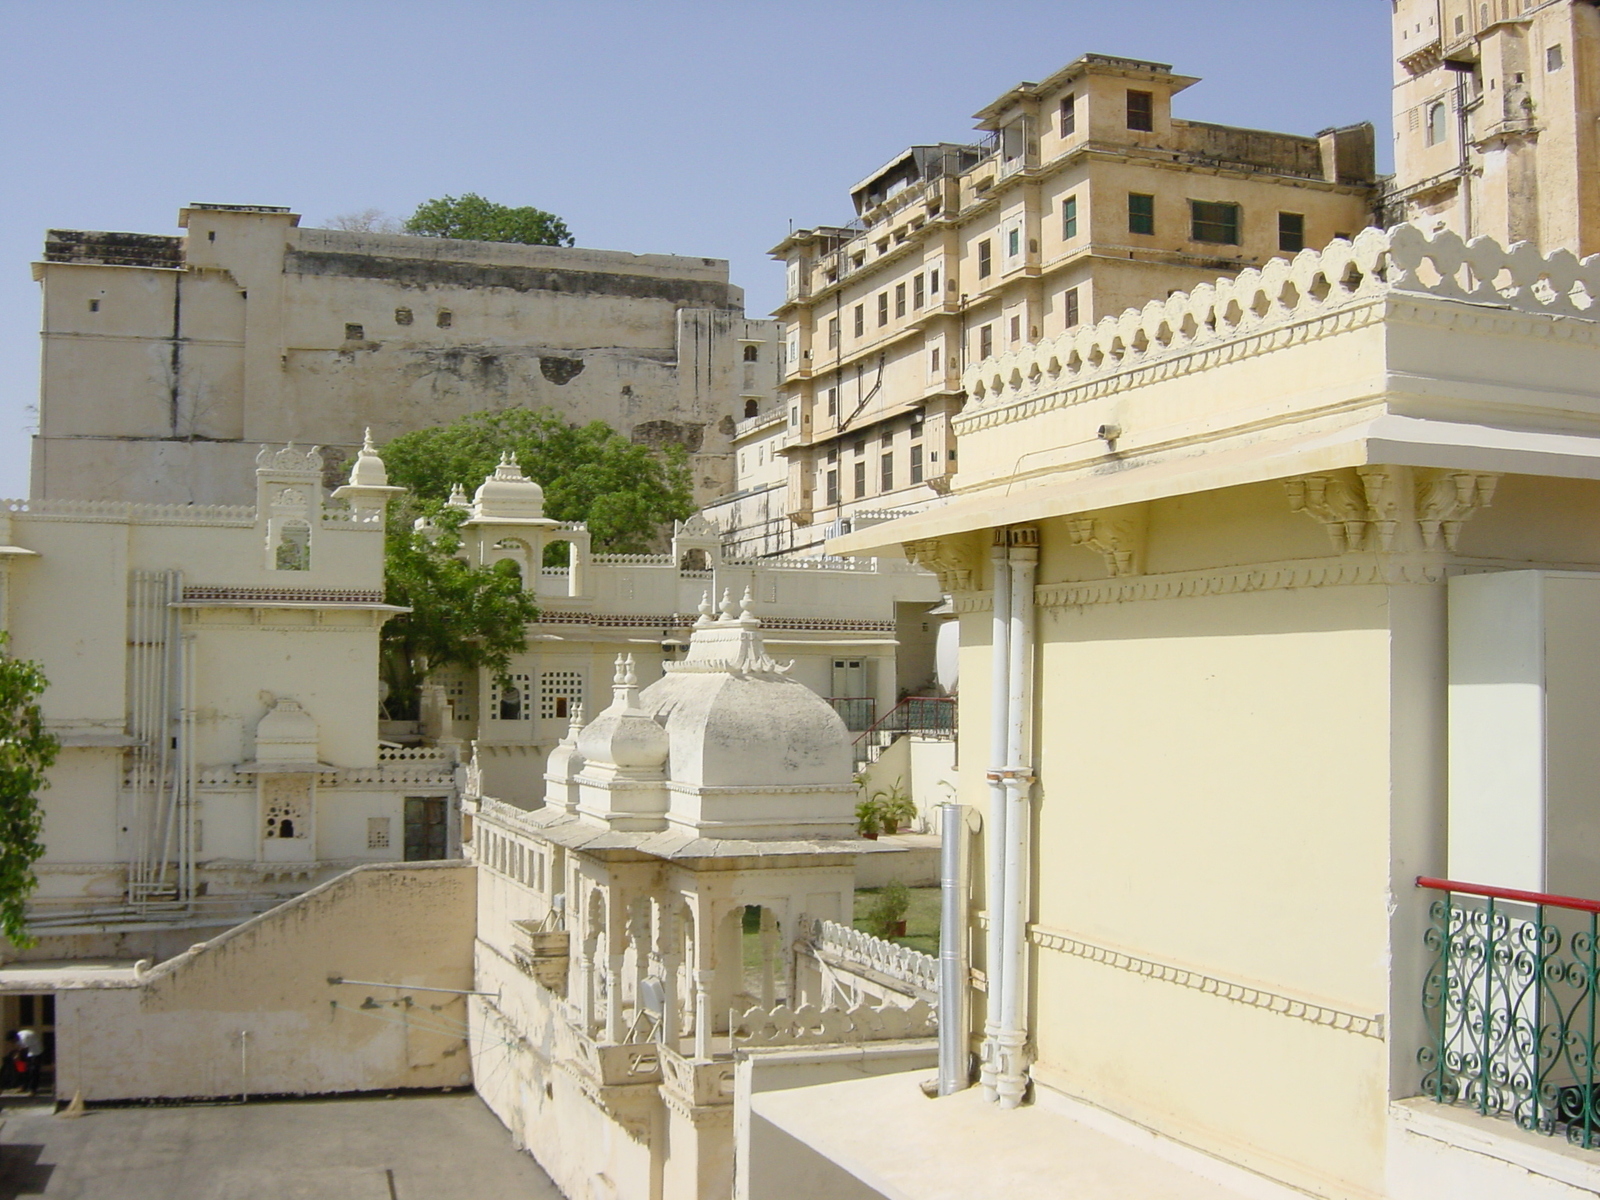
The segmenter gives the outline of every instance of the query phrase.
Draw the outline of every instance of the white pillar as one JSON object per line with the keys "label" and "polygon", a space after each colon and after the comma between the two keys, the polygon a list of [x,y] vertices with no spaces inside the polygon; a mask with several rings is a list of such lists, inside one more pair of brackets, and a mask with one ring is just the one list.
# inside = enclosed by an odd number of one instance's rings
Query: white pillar
{"label": "white pillar", "polygon": [[999,1055],[996,1089],[1001,1108],[1015,1108],[1021,1103],[1027,1087],[1027,941],[1029,840],[1031,835],[1033,660],[1035,625],[1034,583],[1038,557],[1037,529],[1017,529],[1012,532],[1011,558],[1012,582],[1010,613],[1010,692],[1008,701],[1007,764],[1004,774],[1007,809],[1001,958],[1004,965],[1000,993],[1000,1028],[997,1040]]}
{"label": "white pillar", "polygon": [[991,552],[992,629],[991,640],[989,759],[989,802],[984,837],[987,864],[985,902],[988,921],[985,960],[987,985],[983,1044],[981,1054],[980,1079],[986,1099],[997,1099],[1000,980],[1003,974],[1002,938],[1004,919],[1005,854],[1007,801],[1003,780],[1008,745],[1010,608],[1012,592],[1007,530],[996,529]]}
{"label": "white pillar", "polygon": [[694,973],[695,993],[695,1059],[709,1060],[712,1056],[712,1039],[713,1023],[711,1013],[711,992],[715,971],[696,969]]}

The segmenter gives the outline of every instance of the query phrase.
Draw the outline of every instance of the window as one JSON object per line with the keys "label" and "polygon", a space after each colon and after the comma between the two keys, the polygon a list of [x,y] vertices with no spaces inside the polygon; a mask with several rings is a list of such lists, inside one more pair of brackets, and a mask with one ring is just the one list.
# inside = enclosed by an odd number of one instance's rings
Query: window
{"label": "window", "polygon": [[372,850],[388,849],[390,845],[390,818],[384,817],[368,817],[367,822],[367,849]]}
{"label": "window", "polygon": [[826,505],[835,507],[839,501],[838,470],[829,470],[826,474]]}
{"label": "window", "polygon": [[1127,93],[1126,123],[1129,130],[1149,132],[1153,132],[1153,92],[1130,90]]}
{"label": "window", "polygon": [[1208,243],[1236,245],[1240,244],[1240,208],[1237,204],[1191,201],[1191,240]]}
{"label": "window", "polygon": [[1546,66],[1548,72],[1554,72],[1562,69],[1564,62],[1563,49],[1561,45],[1554,45],[1547,48],[1546,55]]}
{"label": "window", "polygon": [[914,484],[922,482],[923,478],[923,447],[919,444],[914,444],[910,447],[909,468],[910,482]]}
{"label": "window", "polygon": [[910,433],[912,437],[920,437],[922,433],[925,415],[924,410],[917,409],[912,412],[911,416]]}
{"label": "window", "polygon": [[799,409],[798,405],[792,405],[790,411],[789,424],[796,427],[799,423]]}
{"label": "window", "polygon": [[853,473],[854,497],[859,500],[866,495],[866,462],[862,460],[854,463]]}
{"label": "window", "polygon": [[281,526],[274,557],[274,570],[299,571],[309,570],[311,565],[311,532],[309,524],[303,521],[288,521]]}
{"label": "window", "polygon": [[414,319],[412,309],[405,307],[395,308],[394,317],[395,324],[403,326],[408,326],[412,324]]}
{"label": "window", "polygon": [[1128,193],[1128,224],[1129,232],[1134,234],[1153,235],[1155,230],[1154,196],[1148,194]]}
{"label": "window", "polygon": [[347,323],[344,327],[344,336],[346,341],[360,341],[364,340],[364,329],[363,325],[355,323]]}
{"label": "window", "polygon": [[531,679],[527,673],[512,674],[507,680],[497,680],[491,684],[490,708],[493,719],[504,721],[521,721],[529,714],[527,702],[531,689]]}
{"label": "window", "polygon": [[1068,137],[1075,133],[1076,127],[1075,94],[1069,93],[1060,101],[1060,135],[1064,138]]}
{"label": "window", "polygon": [[1297,253],[1305,248],[1304,229],[1304,215],[1299,213],[1280,212],[1278,218],[1279,249],[1284,252]]}
{"label": "window", "polygon": [[906,315],[907,307],[907,285],[903,282],[896,285],[895,290],[895,316],[900,319]]}
{"label": "window", "polygon": [[759,357],[759,348],[754,345],[746,345],[743,349],[743,361],[748,362],[757,362]]}
{"label": "window", "polygon": [[1074,287],[1066,290],[1064,294],[1064,323],[1066,328],[1071,328],[1080,323],[1080,305],[1078,288]]}
{"label": "window", "polygon": [[1008,257],[1015,258],[1020,254],[1020,229],[1014,228],[1007,233],[1007,253]]}
{"label": "window", "polygon": [[989,276],[992,271],[992,247],[990,239],[983,239],[977,244],[978,275],[980,279]]}
{"label": "window", "polygon": [[544,670],[540,677],[540,716],[544,719],[559,718],[563,720],[571,716],[571,707],[582,702],[582,674],[574,669]]}
{"label": "window", "polygon": [[829,387],[826,393],[826,404],[828,417],[832,418],[836,417],[838,412],[837,395],[837,387]]}
{"label": "window", "polygon": [[913,308],[920,310],[924,305],[926,300],[925,291],[925,278],[922,273],[918,273],[913,276],[912,285],[912,298]]}
{"label": "window", "polygon": [[759,411],[759,407],[758,400],[754,398],[746,398],[744,404],[744,418],[748,419],[756,417]]}
{"label": "window", "polygon": [[1078,212],[1077,199],[1075,195],[1064,199],[1062,205],[1062,236],[1064,240],[1072,240],[1078,236]]}
{"label": "window", "polygon": [[855,306],[853,316],[853,335],[858,338],[864,336],[864,304],[859,304]]}
{"label": "window", "polygon": [[460,677],[446,677],[445,682],[446,696],[451,705],[454,719],[460,721],[471,721],[471,706],[468,700],[467,680]]}
{"label": "window", "polygon": [[941,368],[941,352],[940,347],[936,346],[930,350],[930,373],[937,374]]}
{"label": "window", "polygon": [[836,317],[829,319],[827,330],[827,345],[829,349],[837,349],[840,344],[840,320]]}
{"label": "window", "polygon": [[993,324],[986,324],[979,329],[979,359],[989,358],[993,353]]}
{"label": "window", "polygon": [[881,455],[880,466],[880,483],[882,492],[889,492],[893,490],[894,483],[893,452],[886,452]]}
{"label": "window", "polygon": [[1438,101],[1428,107],[1425,135],[1425,145],[1431,146],[1443,143],[1446,139],[1446,127],[1447,115],[1446,104],[1442,101]]}
{"label": "window", "polygon": [[1014,315],[1010,318],[1009,333],[1010,341],[1014,344],[1020,341],[1021,337],[1020,315]]}
{"label": "window", "polygon": [[939,270],[936,268],[929,272],[929,289],[930,297],[937,303],[940,290],[940,285]]}
{"label": "window", "polygon": [[886,291],[879,294],[877,298],[877,325],[881,328],[887,325],[889,317],[889,293]]}
{"label": "window", "polygon": [[453,323],[453,314],[448,310],[441,310],[437,313],[436,320],[436,326],[439,328],[450,328]]}

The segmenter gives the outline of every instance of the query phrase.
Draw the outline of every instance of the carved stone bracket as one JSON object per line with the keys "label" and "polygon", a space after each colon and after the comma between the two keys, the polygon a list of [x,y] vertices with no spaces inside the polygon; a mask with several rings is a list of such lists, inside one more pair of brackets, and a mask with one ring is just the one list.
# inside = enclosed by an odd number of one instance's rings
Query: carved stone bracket
{"label": "carved stone bracket", "polygon": [[1498,474],[1438,470],[1418,473],[1416,483],[1416,501],[1417,521],[1425,549],[1437,549],[1441,540],[1448,551],[1455,552],[1462,524],[1479,510],[1490,506],[1499,478]]}
{"label": "carved stone bracket", "polygon": [[1135,575],[1141,572],[1147,527],[1146,514],[1142,507],[1130,512],[1126,510],[1110,515],[1080,517],[1069,520],[1067,527],[1071,544],[1092,550],[1102,557],[1109,575],[1115,577]]}
{"label": "carved stone bracket", "polygon": [[941,589],[948,594],[973,591],[976,585],[975,573],[979,565],[979,557],[969,537],[956,537],[911,541],[904,544],[904,552],[909,560],[938,575]]}
{"label": "carved stone bracket", "polygon": [[1411,489],[1406,488],[1407,468],[1377,465],[1355,468],[1355,481],[1344,475],[1318,475],[1285,481],[1291,511],[1304,513],[1323,524],[1338,554],[1361,551],[1390,552],[1399,549],[1398,536],[1406,521],[1414,516],[1423,549],[1455,551],[1461,525],[1479,509],[1490,505],[1499,476],[1488,473],[1445,470],[1417,470],[1411,474]]}

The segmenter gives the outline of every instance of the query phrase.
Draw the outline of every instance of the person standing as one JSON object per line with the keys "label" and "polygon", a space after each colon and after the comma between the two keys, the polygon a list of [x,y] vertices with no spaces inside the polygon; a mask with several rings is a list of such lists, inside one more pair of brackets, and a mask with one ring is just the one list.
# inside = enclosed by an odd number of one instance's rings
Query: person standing
{"label": "person standing", "polygon": [[37,1096],[40,1085],[42,1073],[43,1039],[37,1031],[29,1028],[18,1029],[16,1036],[19,1048],[24,1059],[23,1070],[23,1086],[30,1095]]}

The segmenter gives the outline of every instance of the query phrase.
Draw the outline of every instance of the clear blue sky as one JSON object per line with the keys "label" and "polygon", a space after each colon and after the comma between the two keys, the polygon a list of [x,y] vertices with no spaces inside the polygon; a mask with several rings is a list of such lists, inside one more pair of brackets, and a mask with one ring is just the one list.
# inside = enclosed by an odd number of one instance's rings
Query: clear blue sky
{"label": "clear blue sky", "polygon": [[1176,101],[1182,117],[1304,133],[1367,119],[1379,126],[1380,168],[1389,169],[1389,4],[1381,0],[1013,0],[992,4],[947,0],[584,2],[285,0],[200,4],[143,0],[0,0],[0,496],[25,496],[31,407],[37,403],[39,298],[29,273],[47,227],[173,233],[178,207],[191,201],[290,205],[309,226],[369,206],[403,217],[425,198],[473,190],[505,204],[533,204],[562,215],[584,247],[725,257],[754,314],[765,314],[778,299],[782,272],[764,254],[789,228],[848,218],[847,187],[909,143],[968,137],[972,113],[1020,80],[1038,80],[1085,51],[1159,60],[1204,80]]}

